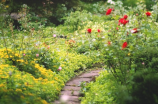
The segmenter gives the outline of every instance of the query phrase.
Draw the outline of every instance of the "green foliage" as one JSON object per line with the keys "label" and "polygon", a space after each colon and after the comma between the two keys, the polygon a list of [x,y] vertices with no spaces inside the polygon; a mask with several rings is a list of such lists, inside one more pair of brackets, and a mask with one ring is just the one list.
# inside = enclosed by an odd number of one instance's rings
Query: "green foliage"
{"label": "green foliage", "polygon": [[131,0],[133,1],[129,0],[119,0],[122,1],[124,6],[129,7],[129,6],[134,7],[136,7],[139,2],[144,2],[146,6],[147,11],[148,10],[151,10],[151,8],[156,2],[156,0]]}
{"label": "green foliage", "polygon": [[68,28],[70,31],[74,31],[78,29],[80,26],[80,29],[82,29],[86,22],[87,21],[91,21],[92,19],[92,14],[90,12],[84,11],[79,12],[81,11],[74,11],[76,12],[71,12],[69,16],[62,18],[65,20],[64,25],[69,26]]}
{"label": "green foliage", "polygon": [[136,65],[135,69],[137,70],[141,70],[143,68],[147,68],[149,70],[156,71],[157,73],[158,65],[157,67],[158,57],[157,59],[158,55],[157,51],[158,51],[157,47],[147,47],[145,48],[144,48],[138,51],[135,55],[135,57],[136,57],[134,61]]}
{"label": "green foliage", "polygon": [[115,85],[116,87],[115,83],[116,84],[114,80],[113,81],[113,77],[109,72],[108,74],[107,70],[105,70],[101,72],[99,76],[99,77],[96,78],[96,82],[91,82],[87,85],[83,87],[82,88],[81,92],[85,94],[84,96],[86,97],[82,97],[82,101],[81,104],[111,104],[115,103],[114,101],[114,97],[113,92],[116,88]]}
{"label": "green foliage", "polygon": [[[131,88],[124,90],[126,89],[118,89],[120,90],[118,94],[119,96],[117,98],[117,102],[121,104],[141,104],[139,103],[148,104],[157,104],[158,102],[158,95],[157,91],[158,83],[157,85],[158,78],[156,73],[151,72],[148,70],[143,70],[142,68],[142,71],[138,71],[138,72],[134,74],[132,81],[129,86],[131,86]],[[121,92],[123,91],[124,93]]]}
{"label": "green foliage", "polygon": [[[37,15],[41,15],[39,16],[46,17],[49,21],[50,22],[54,22],[52,23],[58,24],[62,22],[61,18],[65,16],[65,14],[71,12],[69,11],[73,11],[79,3],[79,0],[75,1],[75,2],[72,0],[66,1],[62,0],[58,1],[52,0],[46,1],[48,0],[38,0],[32,1],[22,0],[24,1],[18,0],[12,0],[5,3],[8,4],[9,4],[10,8],[9,12],[18,12],[18,11],[21,7],[21,5],[26,4],[30,8],[30,12],[34,12]],[[58,22],[55,22],[56,21]]]}
{"label": "green foliage", "polygon": [[105,1],[100,1],[102,0],[95,2],[96,1],[92,2],[94,1],[88,2],[85,1],[85,0],[81,2],[80,1],[81,8],[82,10],[86,10],[92,13],[98,14],[99,13],[104,14],[105,12],[106,4],[105,6]]}

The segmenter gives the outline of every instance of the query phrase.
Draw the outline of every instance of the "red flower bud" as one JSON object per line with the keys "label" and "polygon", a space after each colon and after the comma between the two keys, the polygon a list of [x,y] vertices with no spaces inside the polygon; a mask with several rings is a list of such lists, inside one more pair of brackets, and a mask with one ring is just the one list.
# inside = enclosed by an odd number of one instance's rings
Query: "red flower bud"
{"label": "red flower bud", "polygon": [[106,15],[107,15],[111,14],[112,9],[111,8],[107,10]]}
{"label": "red flower bud", "polygon": [[149,16],[152,14],[150,12],[146,12],[146,15]]}
{"label": "red flower bud", "polygon": [[87,33],[91,33],[92,30],[90,28],[86,30],[89,32]]}
{"label": "red flower bud", "polygon": [[126,19],[129,17],[126,15],[125,14],[123,18]]}
{"label": "red flower bud", "polygon": [[122,50],[127,47],[127,42],[124,42],[122,46]]}
{"label": "red flower bud", "polygon": [[108,41],[108,45],[111,45],[111,43],[112,42]]}

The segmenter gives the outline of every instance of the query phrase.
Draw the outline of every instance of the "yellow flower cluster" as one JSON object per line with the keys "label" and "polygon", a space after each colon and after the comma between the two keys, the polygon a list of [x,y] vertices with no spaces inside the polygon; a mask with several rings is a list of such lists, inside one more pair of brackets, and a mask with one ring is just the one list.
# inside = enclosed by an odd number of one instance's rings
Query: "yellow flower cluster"
{"label": "yellow flower cluster", "polygon": [[[19,54],[12,52],[12,50],[8,49],[6,52],[6,49],[0,49],[0,58],[7,60],[7,58],[12,57],[12,60],[16,62],[21,63],[25,66],[31,65],[31,67],[35,69],[36,74],[39,74],[39,78],[38,76],[36,77],[34,76],[30,73],[24,72],[20,72],[22,71],[16,69],[19,68],[12,65],[4,64],[0,63],[0,78],[4,80],[2,83],[0,79],[0,91],[7,92],[14,92],[22,94],[20,97],[22,99],[28,99],[27,95],[28,96],[32,96],[36,98],[38,97],[35,96],[42,94],[40,95],[51,93],[50,95],[46,95],[46,96],[50,96],[50,98],[55,99],[53,98],[55,94],[59,93],[59,92],[64,84],[64,82],[61,76],[51,71],[51,69],[47,69],[41,66],[35,62],[36,60],[29,62],[25,60],[22,59]],[[11,78],[12,79],[15,86],[11,85],[10,88],[12,89],[7,89],[8,86],[6,82],[6,81]],[[43,98],[39,98],[40,99],[40,103],[38,104],[48,104],[47,101],[43,100]],[[31,91],[28,89],[33,89],[33,92],[29,92]],[[33,93],[37,93],[38,91],[38,95]],[[16,57],[15,59],[13,58]],[[16,90],[13,90],[14,89]],[[53,89],[55,90],[52,90]]]}

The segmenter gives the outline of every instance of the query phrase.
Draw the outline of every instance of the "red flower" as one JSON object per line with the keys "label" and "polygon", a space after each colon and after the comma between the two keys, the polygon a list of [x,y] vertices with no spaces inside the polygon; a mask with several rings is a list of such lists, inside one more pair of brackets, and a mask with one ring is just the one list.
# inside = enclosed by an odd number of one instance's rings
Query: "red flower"
{"label": "red flower", "polygon": [[98,32],[100,32],[100,29],[98,29]]}
{"label": "red flower", "polygon": [[86,30],[89,32],[87,33],[91,33],[92,30],[90,28]]}
{"label": "red flower", "polygon": [[128,18],[127,14],[126,16],[125,14],[123,18],[126,20]]}
{"label": "red flower", "polygon": [[111,45],[111,43],[112,42],[108,41],[108,45]]}
{"label": "red flower", "polygon": [[139,31],[137,30],[139,29],[135,28],[131,30],[131,33],[137,33]]}
{"label": "red flower", "polygon": [[125,24],[129,22],[130,21],[123,18],[122,17],[119,21],[119,24],[117,25],[120,25],[120,23],[124,25],[127,25]]}
{"label": "red flower", "polygon": [[107,10],[106,15],[107,15],[111,14],[112,9],[111,8]]}
{"label": "red flower", "polygon": [[118,29],[120,28],[116,27],[117,30],[120,30]]}
{"label": "red flower", "polygon": [[122,46],[122,50],[127,47],[127,42],[124,42]]}
{"label": "red flower", "polygon": [[152,14],[150,12],[146,12],[146,15],[149,16]]}

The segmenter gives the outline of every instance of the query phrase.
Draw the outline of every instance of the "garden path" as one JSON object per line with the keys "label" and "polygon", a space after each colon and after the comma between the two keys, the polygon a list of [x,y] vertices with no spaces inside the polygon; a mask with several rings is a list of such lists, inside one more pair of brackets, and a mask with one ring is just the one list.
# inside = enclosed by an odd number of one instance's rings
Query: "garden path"
{"label": "garden path", "polygon": [[79,96],[80,97],[81,97],[80,90],[81,88],[80,83],[83,82],[89,83],[90,81],[94,81],[96,76],[98,76],[100,71],[102,70],[101,68],[97,68],[94,70],[90,70],[79,75],[73,78],[66,83],[65,86],[62,90],[59,97],[59,100],[57,100],[54,102],[52,103],[55,104],[80,104]]}

